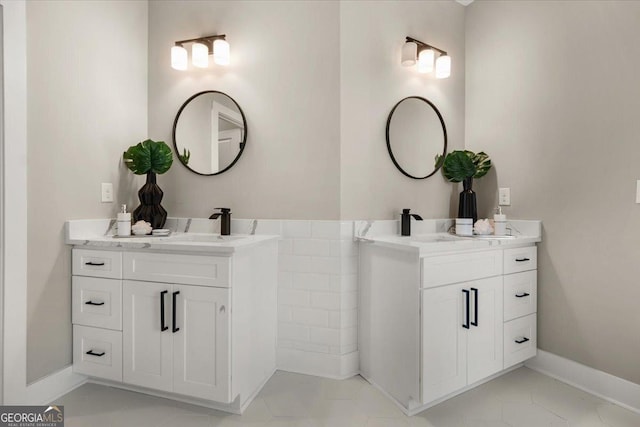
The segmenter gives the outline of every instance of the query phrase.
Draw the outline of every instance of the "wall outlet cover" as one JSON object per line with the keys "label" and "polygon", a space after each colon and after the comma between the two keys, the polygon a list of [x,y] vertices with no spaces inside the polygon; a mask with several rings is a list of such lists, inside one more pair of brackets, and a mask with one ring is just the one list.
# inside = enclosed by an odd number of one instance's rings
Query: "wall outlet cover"
{"label": "wall outlet cover", "polygon": [[511,204],[511,197],[510,188],[499,188],[499,205],[502,206],[510,206]]}
{"label": "wall outlet cover", "polygon": [[104,203],[113,202],[113,184],[111,183],[102,183],[101,186],[101,201]]}

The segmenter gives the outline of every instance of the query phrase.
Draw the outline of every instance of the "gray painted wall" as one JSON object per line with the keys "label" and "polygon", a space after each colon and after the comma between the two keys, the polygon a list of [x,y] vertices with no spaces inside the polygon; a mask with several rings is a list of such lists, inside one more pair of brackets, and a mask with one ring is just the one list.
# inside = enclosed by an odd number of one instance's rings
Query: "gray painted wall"
{"label": "gray painted wall", "polygon": [[[417,95],[427,98],[437,106],[443,116],[447,128],[450,150],[463,148],[464,142],[465,41],[464,36],[465,7],[453,1],[341,1],[340,13],[341,105],[341,219],[396,219],[402,208],[409,208],[427,218],[444,218],[450,216],[451,197],[457,197],[455,186],[445,181],[440,172],[427,180],[416,180],[406,177],[393,164],[386,149],[385,128],[388,115],[395,104],[406,96]],[[419,74],[414,67],[409,68],[400,66],[400,51],[407,35],[447,51],[453,60],[451,78],[439,80],[431,75]],[[432,164],[432,157],[426,160]]]}
{"label": "gray painted wall", "polygon": [[[205,177],[194,174],[177,162],[168,173],[157,179],[165,193],[165,206],[170,215],[208,217],[216,207],[231,206],[235,218],[339,219],[340,145],[339,110],[340,91],[339,80],[339,3],[330,1],[279,1],[247,2],[227,1],[205,2],[164,1],[149,3],[149,137],[170,142],[173,122],[178,109],[188,97],[201,90],[218,90],[234,98],[243,110],[248,122],[248,139],[243,155],[233,168],[219,176]],[[196,69],[180,72],[170,68],[170,48],[176,40],[225,33],[231,48],[231,65],[224,67],[213,65],[204,70]]]}
{"label": "gray painted wall", "polygon": [[513,205],[505,211],[509,217],[542,219],[544,228],[543,241],[539,248],[539,279],[538,342],[540,348],[640,384],[640,341],[637,328],[640,323],[638,304],[640,300],[638,245],[640,238],[640,205],[635,204],[636,181],[639,177],[640,89],[638,74],[640,62],[640,3],[621,1],[519,2],[481,1],[468,6],[466,21],[467,71],[466,90],[466,142],[469,149],[486,151],[494,160],[496,170],[478,182],[481,215],[488,215],[497,202],[497,186],[511,187]]}
{"label": "gray painted wall", "polygon": [[[129,146],[147,138],[147,1],[27,2],[28,74],[27,90],[28,94],[28,269],[27,380],[31,382],[71,363],[70,250],[64,243],[63,222],[70,219],[115,217],[119,203],[132,203],[140,183],[121,163],[121,154]],[[115,203],[100,203],[101,182],[114,183]]]}

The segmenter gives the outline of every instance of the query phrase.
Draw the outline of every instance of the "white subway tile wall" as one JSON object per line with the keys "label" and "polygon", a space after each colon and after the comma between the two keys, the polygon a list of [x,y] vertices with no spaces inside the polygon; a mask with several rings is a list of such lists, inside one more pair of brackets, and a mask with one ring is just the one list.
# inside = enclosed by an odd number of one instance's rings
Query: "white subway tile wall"
{"label": "white subway tile wall", "polygon": [[312,221],[282,220],[281,225],[283,239],[280,242],[280,282],[278,306],[279,314],[279,347],[319,353],[343,355],[357,350],[357,335],[354,331],[357,325],[357,289],[358,243],[353,240],[353,221]]}
{"label": "white subway tile wall", "polygon": [[232,232],[242,234],[277,234],[283,236],[279,243],[278,348],[338,356],[357,351],[357,303],[358,243],[353,239],[354,221],[272,220],[232,219]]}

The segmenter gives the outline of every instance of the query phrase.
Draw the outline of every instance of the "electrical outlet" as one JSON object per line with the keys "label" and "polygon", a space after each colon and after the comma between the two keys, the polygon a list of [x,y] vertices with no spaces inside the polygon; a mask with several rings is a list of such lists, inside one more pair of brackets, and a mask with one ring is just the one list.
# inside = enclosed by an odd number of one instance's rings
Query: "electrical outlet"
{"label": "electrical outlet", "polygon": [[511,204],[511,197],[510,188],[499,188],[499,205],[502,206],[510,206]]}
{"label": "electrical outlet", "polygon": [[640,180],[637,180],[636,197],[636,203],[639,204],[640,204]]}
{"label": "electrical outlet", "polygon": [[101,186],[101,201],[104,203],[113,202],[113,184],[111,183],[102,183]]}

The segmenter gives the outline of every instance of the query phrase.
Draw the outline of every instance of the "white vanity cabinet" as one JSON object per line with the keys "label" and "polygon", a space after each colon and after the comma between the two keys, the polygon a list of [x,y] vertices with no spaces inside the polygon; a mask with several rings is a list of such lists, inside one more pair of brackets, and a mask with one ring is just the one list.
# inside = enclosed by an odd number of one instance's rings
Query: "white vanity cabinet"
{"label": "white vanity cabinet", "polygon": [[73,279],[74,371],[91,376],[94,380],[115,385],[120,383],[127,388],[178,398],[234,412],[241,412],[275,370],[277,313],[277,240],[270,240],[228,253],[175,253],[134,250],[124,251],[74,248],[73,253]]}
{"label": "white vanity cabinet", "polygon": [[491,375],[503,369],[503,355],[502,284],[499,277],[491,278],[422,290],[422,399],[426,403],[448,394]]}
{"label": "white vanity cabinet", "polygon": [[402,406],[407,414],[414,414],[444,399],[471,387],[535,355],[536,246],[502,249],[463,250],[440,253],[432,248],[425,253],[409,245],[363,242],[360,246],[360,302],[359,345],[362,375],[380,388]]}
{"label": "white vanity cabinet", "polygon": [[230,374],[229,341],[230,336],[229,289],[184,285],[174,285],[159,283],[124,280],[123,288],[123,381],[127,383],[226,403],[230,402]]}

